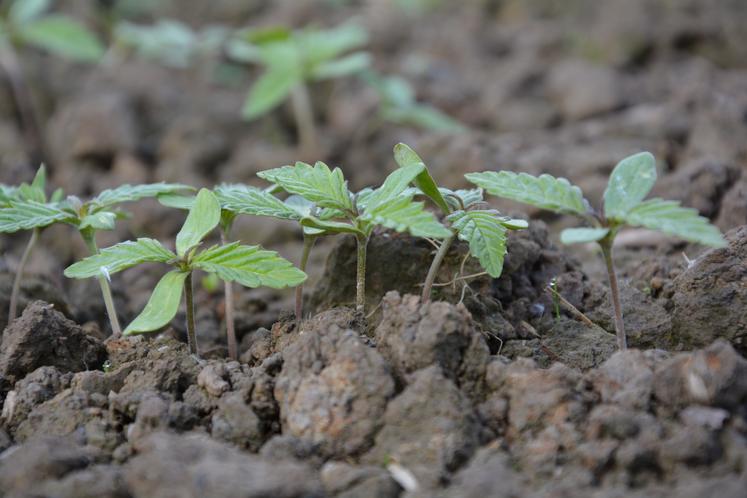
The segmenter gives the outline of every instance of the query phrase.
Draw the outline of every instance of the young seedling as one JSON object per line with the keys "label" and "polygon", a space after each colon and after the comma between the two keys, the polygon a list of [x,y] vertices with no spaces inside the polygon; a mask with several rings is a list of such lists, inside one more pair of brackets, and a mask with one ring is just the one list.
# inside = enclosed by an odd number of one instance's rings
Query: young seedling
{"label": "young seedling", "polygon": [[366,32],[355,25],[343,25],[329,30],[315,30],[309,29],[293,31],[283,28],[260,30],[246,30],[237,34],[229,45],[229,54],[236,60],[265,66],[265,70],[250,90],[243,109],[243,115],[248,120],[253,120],[271,111],[290,97],[302,152],[305,157],[314,157],[318,155],[319,145],[315,120],[307,84],[315,82],[342,77],[356,73],[370,65],[369,53],[358,51],[343,55],[362,46],[368,41]]}
{"label": "young seedling", "polygon": [[394,151],[395,160],[402,169],[415,165],[422,165],[422,171],[412,180],[417,192],[430,198],[443,213],[449,224],[450,235],[442,240],[427,274],[422,293],[421,302],[425,303],[430,300],[433,285],[443,261],[455,239],[466,241],[469,247],[469,254],[476,257],[487,274],[494,278],[498,278],[502,272],[505,255],[507,251],[506,243],[508,230],[523,229],[528,227],[527,221],[503,216],[497,210],[480,208],[485,206],[482,189],[462,190],[452,190],[438,187],[421,158],[407,145],[400,143],[395,146]]}
{"label": "young seedling", "polygon": [[369,239],[375,226],[383,226],[400,232],[407,231],[415,236],[439,239],[450,237],[451,232],[438,222],[431,212],[425,211],[423,203],[412,201],[415,193],[408,188],[409,184],[426,169],[422,163],[399,168],[389,175],[381,186],[375,190],[366,189],[354,195],[348,190],[342,171],[338,168],[332,170],[324,163],[318,162],[313,166],[299,162],[294,166],[286,166],[257,173],[260,177],[274,184],[289,193],[299,195],[319,208],[333,210],[328,219],[311,212],[300,219],[302,226],[316,229],[328,233],[347,233],[356,236],[357,246],[356,310],[363,312],[365,304],[366,251]]}
{"label": "young seedling", "polygon": [[154,331],[167,325],[176,315],[183,292],[185,297],[188,340],[190,350],[193,354],[198,355],[195,327],[192,276],[195,269],[215,274],[224,281],[237,282],[248,287],[266,286],[280,288],[297,285],[305,280],[306,275],[274,252],[263,250],[257,246],[241,245],[237,242],[216,245],[200,251],[200,246],[204,238],[217,227],[221,220],[221,206],[215,195],[207,189],[201,189],[194,200],[183,226],[176,237],[176,252],[171,251],[154,239],[142,238],[117,244],[68,267],[65,271],[66,276],[72,278],[86,278],[112,274],[145,262],[158,262],[170,265],[174,268],[160,279],[142,312],[124,330],[125,335]]}
{"label": "young seedling", "polygon": [[[10,208],[14,202],[33,201],[47,204],[46,185],[46,169],[43,164],[37,172],[31,184],[23,183],[17,188],[0,185],[0,209]],[[23,273],[31,253],[38,240],[42,227],[33,227],[31,235],[24,250],[15,275],[11,292],[8,316],[8,322],[16,318],[18,301]],[[61,189],[57,189],[52,195],[48,202],[55,203],[59,202],[64,194]]]}
{"label": "young seedling", "polygon": [[[55,194],[49,203],[37,191],[34,197],[23,197],[9,198],[5,204],[0,206],[0,233],[12,233],[21,230],[32,230],[32,242],[41,229],[57,223],[64,223],[75,226],[91,254],[97,254],[96,234],[97,230],[113,230],[117,219],[123,218],[127,214],[115,208],[118,204],[136,201],[144,198],[192,188],[181,184],[156,183],[136,186],[125,185],[102,192],[97,196],[85,202],[72,195],[60,202],[63,193]],[[109,284],[108,275],[102,273],[98,277],[113,336],[118,337],[121,332]]]}
{"label": "young seedling", "polygon": [[43,138],[29,89],[17,56],[17,51],[26,47],[35,47],[68,59],[84,62],[96,62],[103,54],[103,48],[95,36],[83,26],[68,16],[56,14],[46,14],[52,4],[52,0],[13,0],[0,7],[0,69],[7,79],[30,161],[34,164],[45,162],[49,164]]}
{"label": "young seedling", "polygon": [[583,218],[591,227],[565,229],[561,234],[561,242],[565,244],[595,242],[600,246],[608,275],[618,345],[621,350],[627,347],[618,283],[613,262],[613,243],[616,235],[624,226],[637,226],[659,231],[708,246],[721,247],[726,244],[720,232],[694,209],[682,207],[678,202],[655,198],[644,201],[656,181],[656,169],[654,156],[646,151],[625,158],[619,162],[612,172],[604,194],[603,207],[595,211],[584,197],[580,188],[571,184],[565,178],[556,178],[546,174],[536,177],[523,173],[515,173],[506,171],[474,173],[465,175],[467,179],[493,195],[529,204],[563,214],[570,214]]}

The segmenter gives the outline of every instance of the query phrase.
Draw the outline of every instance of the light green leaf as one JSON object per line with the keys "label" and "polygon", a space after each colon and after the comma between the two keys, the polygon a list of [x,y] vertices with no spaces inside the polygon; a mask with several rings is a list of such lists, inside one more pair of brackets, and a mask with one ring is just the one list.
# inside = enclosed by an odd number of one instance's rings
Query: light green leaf
{"label": "light green leaf", "polygon": [[182,228],[177,235],[176,240],[176,246],[177,254],[181,257],[185,255],[189,250],[201,242],[203,238],[217,226],[220,221],[221,213],[220,203],[214,194],[209,190],[204,188],[199,191],[192,207]]}
{"label": "light green leaf", "polygon": [[51,0],[15,0],[11,5],[8,16],[11,23],[16,24],[22,24],[30,21],[37,17],[48,9],[51,3]]}
{"label": "light green leaf", "polygon": [[366,210],[374,210],[381,206],[394,200],[402,194],[416,178],[426,169],[424,164],[421,162],[410,164],[404,167],[400,167],[389,175],[381,186],[373,191],[365,200]]}
{"label": "light green leaf", "polygon": [[325,163],[317,162],[314,167],[298,161],[294,166],[286,166],[256,173],[259,177],[276,184],[289,193],[296,194],[301,196],[321,207],[326,207],[346,212],[353,211],[351,196],[342,172],[338,167],[331,171]]}
{"label": "light green leaf", "polygon": [[430,131],[456,134],[465,132],[467,129],[463,124],[439,110],[429,105],[421,104],[414,104],[404,107],[386,106],[382,108],[381,113],[382,118],[386,121],[399,124],[412,126]]}
{"label": "light green leaf", "polygon": [[604,214],[609,219],[623,219],[626,214],[646,197],[653,187],[657,177],[655,161],[654,156],[648,152],[642,152],[626,158],[619,162],[611,173],[604,195]]}
{"label": "light green leaf", "polygon": [[605,237],[609,232],[609,228],[569,228],[562,231],[560,235],[560,239],[563,244],[570,244],[594,242],[598,241]]}
{"label": "light green leaf", "polygon": [[188,196],[177,194],[169,193],[167,194],[161,194],[157,195],[158,202],[164,206],[177,209],[190,210],[194,202],[195,198],[194,196]]}
{"label": "light green leaf", "polygon": [[276,252],[263,250],[258,246],[245,246],[235,242],[225,245],[212,247],[198,254],[193,261],[194,266],[208,272],[215,273],[222,279],[226,281],[237,282],[244,286],[253,288],[263,286],[275,288],[294,287],[306,280],[306,274],[292,265],[289,261],[279,256]]}
{"label": "light green leaf", "polygon": [[508,230],[500,221],[501,217],[497,211],[491,210],[475,210],[471,211],[458,211],[448,216],[447,220],[452,223],[452,228],[457,231],[459,239],[468,242],[471,254],[479,260],[481,265],[491,277],[496,278],[500,276],[502,272],[505,255],[507,251],[506,244]]}
{"label": "light green leaf", "polygon": [[398,143],[394,148],[394,156],[395,160],[400,167],[406,167],[416,164],[423,164],[424,168],[422,172],[417,175],[413,182],[420,190],[424,194],[430,198],[443,212],[447,214],[451,212],[450,207],[442,195],[436,183],[429,172],[423,161],[415,151],[407,145],[403,143]]}
{"label": "light green leaf", "polygon": [[31,201],[39,203],[46,203],[46,198],[45,193],[43,190],[36,188],[31,185],[27,183],[22,183],[18,189],[18,196],[20,200],[27,201]]}
{"label": "light green leaf", "polygon": [[37,171],[33,180],[31,184],[32,187],[41,191],[44,192],[46,187],[46,182],[47,178],[46,173],[46,168],[44,164],[42,164]]}
{"label": "light green leaf", "polygon": [[303,81],[300,67],[288,65],[270,66],[259,78],[251,88],[244,104],[242,111],[243,117],[248,120],[253,120],[265,114],[284,102],[295,86]]}
{"label": "light green leaf", "polygon": [[413,202],[411,198],[401,196],[386,203],[380,204],[374,208],[369,207],[360,219],[369,223],[369,231],[375,225],[380,225],[400,232],[407,231],[417,237],[444,238],[451,236],[451,231],[438,222],[432,213],[425,210],[423,202]]}
{"label": "light green leaf", "polygon": [[344,24],[329,30],[307,30],[294,33],[294,39],[303,54],[304,61],[309,67],[314,67],[321,63],[335,58],[350,50],[363,46],[368,41],[368,35],[362,27],[351,24]]}
{"label": "light green leaf", "polygon": [[163,276],[156,286],[144,309],[127,327],[123,333],[125,335],[154,331],[167,325],[174,317],[178,310],[184,286],[188,273],[174,270]]}
{"label": "light green leaf", "polygon": [[64,190],[61,188],[56,188],[50,197],[50,201],[53,203],[57,203],[63,200],[64,196]]}
{"label": "light green leaf", "polygon": [[[484,201],[483,191],[481,188],[469,189],[463,189],[453,190],[441,188],[440,191],[449,203],[454,205],[456,210],[465,209]],[[457,197],[461,200],[461,204],[454,199],[453,197]]]}
{"label": "light green leaf", "polygon": [[505,171],[495,172],[467,173],[465,178],[493,195],[532,205],[541,208],[561,213],[583,215],[587,213],[587,207],[580,188],[571,184],[564,178],[556,178],[546,174],[537,177],[524,173],[517,173]]}
{"label": "light green leaf", "polygon": [[216,195],[220,202],[223,209],[239,214],[244,214],[256,216],[263,216],[294,220],[300,219],[301,215],[294,209],[267,191],[253,187],[243,186],[220,186],[216,188]]}
{"label": "light green leaf", "polygon": [[320,80],[331,79],[351,75],[362,71],[371,65],[371,55],[366,52],[359,52],[334,60],[321,63],[312,69],[311,73],[311,77],[316,80]]}
{"label": "light green leaf", "polygon": [[690,208],[682,207],[677,201],[669,201],[656,198],[639,204],[630,210],[624,217],[624,222],[633,226],[639,226],[660,231],[667,234],[676,236],[686,240],[714,247],[724,247],[726,243],[719,229],[713,225],[705,218],[699,215],[697,210]]}
{"label": "light green leaf", "polygon": [[0,184],[0,207],[5,207],[9,205],[10,201],[18,198],[19,193],[18,188],[2,184]]}
{"label": "light green leaf", "polygon": [[103,275],[110,275],[145,262],[158,262],[167,263],[175,259],[176,255],[156,240],[148,238],[140,238],[135,241],[127,241],[102,249],[99,253],[89,256],[67,268],[64,273],[67,278],[88,278]]}
{"label": "light green leaf", "polygon": [[21,230],[26,230],[48,226],[57,222],[67,222],[75,218],[71,213],[64,211],[50,204],[45,204],[32,201],[27,201],[11,200],[9,207],[0,208],[0,233],[12,233]]}
{"label": "light green leaf", "polygon": [[89,227],[95,230],[113,230],[115,226],[115,222],[117,218],[117,214],[109,211],[100,211],[95,213],[85,216],[80,220],[79,229],[83,229]]}
{"label": "light green leaf", "polygon": [[[354,226],[348,223],[329,220],[322,220],[318,218],[310,216],[308,216],[301,219],[300,222],[303,227],[318,230],[322,232],[339,233],[350,233],[358,235],[363,235],[363,233]],[[314,234],[314,231],[309,233]]]}
{"label": "light green leaf", "polygon": [[113,189],[106,189],[89,202],[94,208],[94,210],[98,210],[122,203],[129,202],[133,202],[145,198],[168,194],[174,194],[180,191],[193,191],[194,188],[184,184],[159,182],[150,184],[138,185],[132,185],[126,184]]}
{"label": "light green leaf", "polygon": [[95,36],[83,26],[70,17],[61,15],[51,15],[23,25],[19,28],[19,34],[26,42],[64,57],[85,62],[95,62],[105,53],[103,47]]}

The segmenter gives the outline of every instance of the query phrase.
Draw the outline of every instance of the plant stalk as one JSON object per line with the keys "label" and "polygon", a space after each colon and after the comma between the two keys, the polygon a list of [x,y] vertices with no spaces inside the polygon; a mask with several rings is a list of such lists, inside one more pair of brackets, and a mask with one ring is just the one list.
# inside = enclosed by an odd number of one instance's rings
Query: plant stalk
{"label": "plant stalk", "polygon": [[8,324],[17,317],[17,308],[22,278],[24,270],[30,255],[39,237],[40,230],[38,227],[33,229],[29,240],[24,250],[15,275],[11,293],[8,320]]}
{"label": "plant stalk", "polygon": [[196,338],[195,323],[193,297],[193,292],[192,271],[189,271],[185,280],[184,284],[186,308],[187,329],[188,345],[191,354],[198,355],[198,351]]}
{"label": "plant stalk", "polygon": [[421,303],[425,304],[430,301],[432,288],[443,261],[451,246],[456,236],[456,232],[452,232],[451,236],[443,240],[430,266],[424,285],[421,297]]}
{"label": "plant stalk", "polygon": [[291,104],[293,113],[297,128],[301,154],[305,160],[309,161],[318,159],[319,149],[318,135],[315,122],[311,100],[307,85],[303,81],[294,87],[291,92]]}
{"label": "plant stalk", "polygon": [[[303,250],[300,262],[300,269],[305,272],[310,253],[317,238],[317,236],[304,234],[303,243]],[[303,305],[303,284],[301,284],[295,288],[295,314],[297,323],[300,323],[302,319]]]}
{"label": "plant stalk", "polygon": [[366,269],[366,264],[367,246],[369,238],[367,235],[356,235],[357,245],[357,264],[356,287],[356,311],[363,312],[365,307],[365,291]]}
{"label": "plant stalk", "polygon": [[[102,294],[107,314],[109,318],[113,338],[117,338],[121,336],[121,330],[109,283],[108,277],[103,275],[99,275],[98,279]],[[94,232],[85,230],[80,232],[91,255],[100,253],[95,241],[95,236]]]}
{"label": "plant stalk", "polygon": [[[238,360],[238,347],[235,329],[234,306],[234,295],[232,282],[225,280],[224,285],[225,313],[226,328],[228,351],[228,355],[231,360]],[[221,229],[221,242],[224,246],[227,242],[228,236],[228,230],[231,228]]]}
{"label": "plant stalk", "polygon": [[612,239],[608,237],[599,242],[602,251],[606,266],[609,281],[611,302],[614,313],[614,320],[617,338],[618,346],[620,350],[627,350],[627,344],[626,335],[624,327],[623,316],[617,277],[614,266],[613,260]]}

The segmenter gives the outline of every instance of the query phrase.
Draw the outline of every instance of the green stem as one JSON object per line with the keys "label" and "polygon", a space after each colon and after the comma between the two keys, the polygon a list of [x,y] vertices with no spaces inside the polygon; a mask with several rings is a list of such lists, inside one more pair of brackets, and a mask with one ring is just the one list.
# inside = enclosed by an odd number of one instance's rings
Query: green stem
{"label": "green stem", "polygon": [[367,235],[356,235],[357,245],[357,265],[356,288],[356,311],[363,312],[365,307],[365,291],[366,269],[366,264],[367,246],[369,238]]}
{"label": "green stem", "polygon": [[602,250],[606,266],[609,281],[611,302],[614,313],[614,320],[617,337],[618,346],[621,351],[627,349],[627,343],[623,319],[623,315],[617,278],[613,262],[612,239],[608,236],[598,242]]}
{"label": "green stem", "polygon": [[[305,272],[311,250],[318,236],[304,234],[303,245],[303,250],[300,262],[300,269]],[[303,284],[301,284],[295,288],[295,314],[297,323],[301,323],[303,308]]]}
{"label": "green stem", "polygon": [[[228,280],[224,281],[225,314],[227,341],[229,358],[233,360],[238,360],[238,347],[235,329],[234,306],[234,296],[232,283]],[[221,242],[224,246],[227,242],[230,225],[221,230]]]}
{"label": "green stem", "polygon": [[319,149],[318,136],[313,113],[313,109],[307,85],[302,82],[294,87],[291,92],[291,101],[292,109],[296,123],[300,145],[301,153],[305,160],[313,160],[317,159]]}
{"label": "green stem", "polygon": [[[109,283],[108,277],[103,275],[99,275],[98,279],[102,294],[107,314],[109,318],[113,338],[117,338],[121,336],[121,330]],[[91,230],[82,230],[80,233],[91,255],[100,253],[95,241],[95,233]]]}
{"label": "green stem", "polygon": [[456,232],[452,232],[451,236],[443,240],[430,266],[424,285],[421,297],[421,302],[424,304],[430,300],[432,288],[443,261],[451,246],[456,236]]}
{"label": "green stem", "polygon": [[195,326],[194,308],[193,299],[193,294],[192,271],[189,271],[185,280],[184,285],[186,308],[187,330],[188,344],[190,352],[195,355],[198,355]]}
{"label": "green stem", "polygon": [[24,270],[31,252],[37,241],[41,230],[37,227],[32,230],[32,233],[23,253],[17,269],[12,288],[8,318],[8,324],[17,317],[17,308],[22,278]]}

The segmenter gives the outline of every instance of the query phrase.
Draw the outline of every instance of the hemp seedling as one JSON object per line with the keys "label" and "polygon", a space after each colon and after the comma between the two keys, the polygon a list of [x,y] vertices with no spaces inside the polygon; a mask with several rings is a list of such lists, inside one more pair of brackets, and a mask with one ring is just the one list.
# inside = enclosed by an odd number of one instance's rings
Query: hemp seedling
{"label": "hemp seedling", "polygon": [[[23,183],[18,188],[0,185],[0,210],[12,207],[13,203],[28,201],[47,203],[46,186],[46,166],[41,165],[31,184]],[[42,227],[33,227],[31,235],[24,250],[15,275],[12,287],[8,316],[8,322],[17,317],[17,307],[23,273],[29,257],[38,240]],[[64,195],[62,189],[57,189],[48,201],[54,204],[60,201]],[[3,229],[3,225],[0,224],[0,232],[8,232]],[[0,211],[0,223],[2,223],[2,211]]]}
{"label": "hemp seedling", "polygon": [[356,310],[363,311],[365,303],[366,252],[369,239],[375,226],[383,226],[400,232],[407,231],[415,236],[439,239],[449,237],[452,233],[438,222],[432,213],[424,210],[423,202],[413,202],[414,193],[407,187],[426,167],[422,164],[413,164],[396,170],[388,176],[380,187],[374,190],[366,189],[354,195],[348,189],[342,172],[338,167],[331,171],[325,163],[317,162],[314,167],[298,161],[295,166],[288,166],[259,172],[258,176],[274,184],[289,193],[299,195],[319,208],[333,210],[328,219],[310,212],[300,219],[302,226],[316,229],[328,233],[350,233],[357,238]]}
{"label": "hemp seedling", "polygon": [[506,243],[508,230],[523,229],[528,227],[527,221],[503,216],[496,210],[479,208],[480,204],[484,204],[482,189],[462,190],[452,190],[438,187],[421,158],[407,145],[400,143],[395,146],[394,151],[395,160],[402,169],[416,165],[422,165],[422,171],[412,180],[417,192],[430,198],[441,210],[450,224],[450,235],[442,240],[426,277],[420,301],[425,303],[430,300],[432,288],[442,263],[450,247],[456,238],[467,242],[469,246],[469,254],[477,258],[487,274],[497,279],[502,273],[504,259],[507,249]]}
{"label": "hemp seedling", "polygon": [[184,224],[176,237],[175,253],[154,239],[142,238],[117,244],[68,267],[65,271],[66,276],[72,278],[86,278],[112,274],[145,262],[158,262],[170,264],[174,268],[160,279],[144,309],[125,329],[124,335],[154,331],[167,325],[176,315],[183,291],[185,298],[189,350],[194,354],[198,354],[197,348],[194,313],[192,274],[196,269],[215,274],[224,281],[237,282],[248,287],[266,286],[280,288],[298,285],[306,279],[306,275],[274,252],[263,250],[257,246],[241,245],[237,242],[217,245],[199,251],[200,245],[205,237],[217,227],[221,220],[221,206],[215,195],[207,189],[201,189],[194,200]]}
{"label": "hemp seedling", "polygon": [[613,242],[619,230],[626,226],[637,226],[659,231],[708,246],[721,247],[726,244],[719,230],[698,214],[697,210],[683,207],[677,202],[655,198],[644,201],[657,179],[654,156],[646,151],[628,157],[619,162],[612,172],[605,191],[603,206],[600,211],[595,210],[584,197],[580,188],[571,184],[565,178],[556,178],[546,174],[536,177],[523,173],[515,173],[506,171],[496,172],[468,173],[465,177],[491,194],[564,214],[576,215],[586,221],[592,227],[564,229],[560,238],[564,244],[597,242],[601,248],[608,275],[618,346],[622,350],[627,348],[618,283],[613,262]]}
{"label": "hemp seedling", "polygon": [[26,150],[32,163],[48,162],[45,151],[44,138],[39,125],[32,98],[17,55],[18,50],[28,47],[35,47],[65,58],[82,62],[96,62],[105,51],[95,36],[82,25],[69,16],[57,14],[45,14],[52,2],[51,0],[13,0],[0,7],[0,70],[5,74],[23,135]]}
{"label": "hemp seedling", "polygon": [[[99,253],[95,238],[97,230],[113,230],[116,220],[127,215],[121,211],[114,208],[116,205],[162,194],[192,188],[181,184],[156,183],[136,186],[126,185],[103,191],[97,196],[85,202],[72,195],[63,201],[58,201],[62,194],[55,194],[50,202],[38,194],[32,198],[10,198],[4,205],[0,204],[0,233],[11,233],[21,230],[33,230],[38,233],[41,229],[57,223],[65,223],[75,226],[91,254]],[[114,337],[119,336],[121,332],[109,284],[108,275],[97,275]]]}
{"label": "hemp seedling", "polygon": [[229,54],[236,60],[264,65],[266,69],[249,91],[243,110],[244,117],[248,120],[253,120],[269,112],[285,101],[290,96],[301,148],[306,156],[316,156],[319,148],[315,119],[307,86],[309,83],[351,75],[369,66],[371,58],[367,52],[359,51],[343,55],[362,46],[367,42],[367,34],[362,28],[352,25],[343,25],[329,30],[317,30],[309,29],[294,31],[283,28],[260,30],[246,30],[236,35],[229,46]]}

